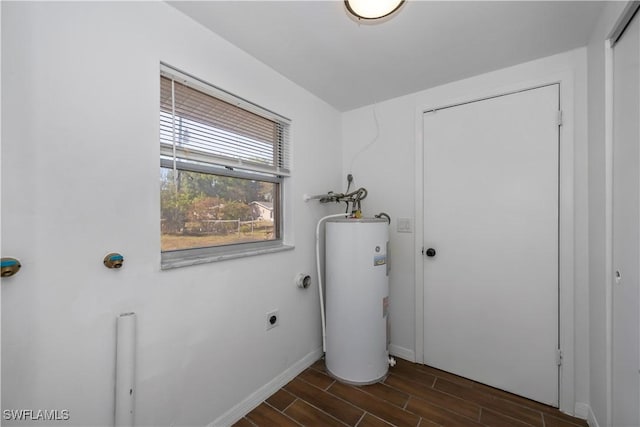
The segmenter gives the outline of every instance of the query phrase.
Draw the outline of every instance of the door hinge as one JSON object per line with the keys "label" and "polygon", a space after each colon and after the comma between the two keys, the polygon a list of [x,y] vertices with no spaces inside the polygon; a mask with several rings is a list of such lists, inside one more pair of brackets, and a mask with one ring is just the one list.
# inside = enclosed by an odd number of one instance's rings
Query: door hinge
{"label": "door hinge", "polygon": [[561,366],[562,364],[562,357],[563,359],[562,351],[559,349],[557,349],[556,352],[556,362],[557,366]]}
{"label": "door hinge", "polygon": [[563,112],[562,110],[558,110],[557,113],[557,126],[562,126],[563,124]]}

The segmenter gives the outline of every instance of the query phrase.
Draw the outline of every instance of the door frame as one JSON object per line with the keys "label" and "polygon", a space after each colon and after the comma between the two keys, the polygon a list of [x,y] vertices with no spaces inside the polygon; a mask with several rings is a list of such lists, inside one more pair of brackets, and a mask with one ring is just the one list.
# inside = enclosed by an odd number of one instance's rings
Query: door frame
{"label": "door frame", "polygon": [[574,305],[575,283],[574,200],[574,77],[572,69],[545,77],[534,78],[506,85],[475,89],[466,87],[465,95],[450,98],[446,97],[431,104],[421,105],[417,104],[415,120],[416,144],[415,168],[416,172],[415,215],[415,321],[415,362],[424,364],[424,259],[421,253],[423,245],[424,202],[423,113],[444,107],[477,101],[552,84],[559,84],[562,115],[562,125],[559,130],[560,141],[559,202],[559,330],[559,340],[562,353],[562,364],[559,370],[559,410],[569,414],[587,415],[576,404],[575,396]]}

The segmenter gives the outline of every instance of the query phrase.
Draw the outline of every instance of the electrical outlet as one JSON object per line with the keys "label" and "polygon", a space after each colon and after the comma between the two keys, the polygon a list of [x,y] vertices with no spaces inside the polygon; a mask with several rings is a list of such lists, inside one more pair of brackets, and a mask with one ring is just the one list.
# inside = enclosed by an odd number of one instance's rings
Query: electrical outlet
{"label": "electrical outlet", "polygon": [[266,329],[268,330],[273,328],[279,325],[279,311],[278,309],[270,311],[266,315]]}

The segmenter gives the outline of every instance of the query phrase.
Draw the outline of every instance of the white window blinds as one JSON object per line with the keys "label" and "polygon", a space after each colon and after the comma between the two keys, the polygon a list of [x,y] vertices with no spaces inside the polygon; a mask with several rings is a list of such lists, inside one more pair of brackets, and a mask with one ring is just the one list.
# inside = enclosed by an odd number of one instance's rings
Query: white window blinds
{"label": "white window blinds", "polygon": [[203,163],[288,177],[290,171],[289,120],[269,111],[198,80],[163,66],[161,74],[160,131],[161,157],[173,160],[174,164]]}

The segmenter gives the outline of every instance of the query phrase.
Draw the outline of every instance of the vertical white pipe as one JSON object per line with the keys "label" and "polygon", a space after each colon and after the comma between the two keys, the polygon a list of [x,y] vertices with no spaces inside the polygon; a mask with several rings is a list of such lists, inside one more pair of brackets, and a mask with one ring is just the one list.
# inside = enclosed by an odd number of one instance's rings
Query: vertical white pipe
{"label": "vertical white pipe", "polygon": [[321,225],[325,220],[336,217],[345,217],[350,214],[344,213],[342,214],[335,214],[322,217],[318,222],[316,228],[316,263],[318,279],[318,287],[321,317],[322,335],[322,346],[323,352],[326,352],[326,324],[324,303],[323,286],[320,256],[320,229]]}
{"label": "vertical white pipe", "polygon": [[123,313],[117,319],[116,358],[115,404],[115,427],[134,426],[134,405],[136,342],[136,317],[135,313]]}

